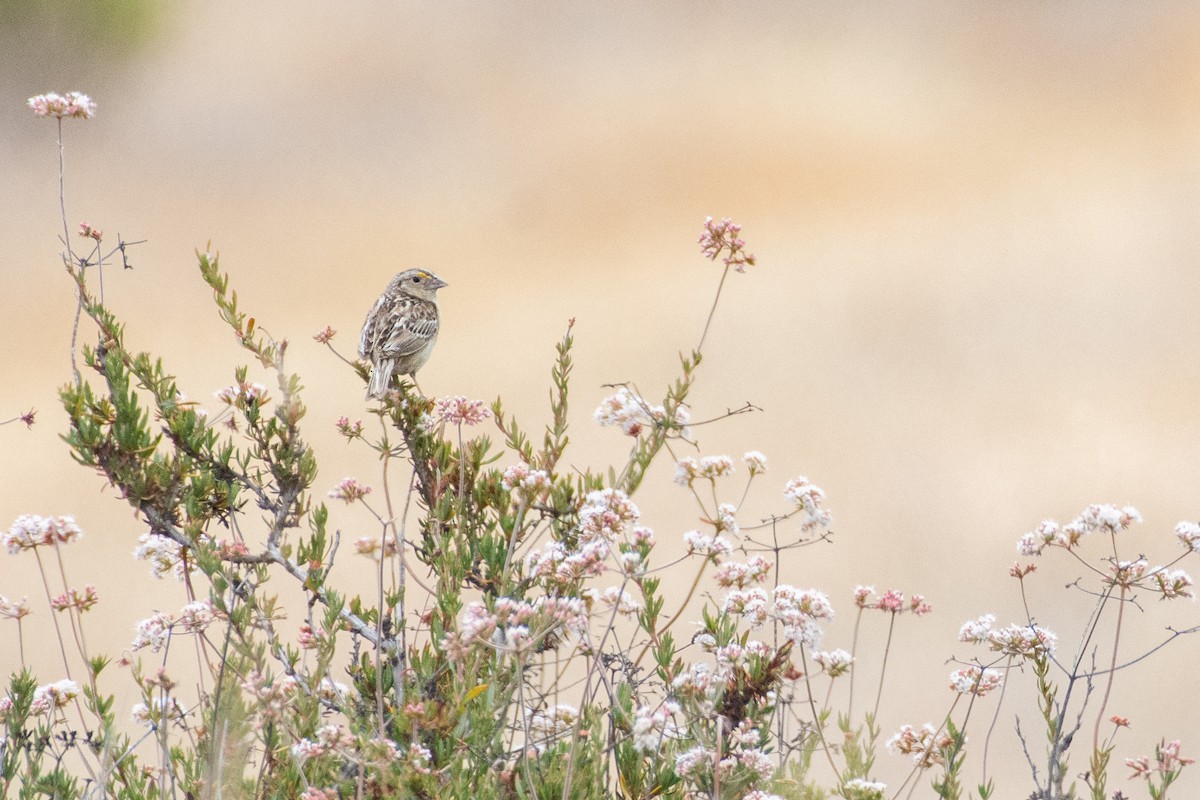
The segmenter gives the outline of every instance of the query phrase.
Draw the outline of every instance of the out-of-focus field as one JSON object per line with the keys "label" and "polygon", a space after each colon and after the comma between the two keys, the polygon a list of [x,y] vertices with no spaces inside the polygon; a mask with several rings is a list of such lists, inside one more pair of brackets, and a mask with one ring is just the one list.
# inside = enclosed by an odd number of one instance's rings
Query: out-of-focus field
{"label": "out-of-focus field", "polygon": [[[290,365],[303,375],[324,490],[348,474],[375,483],[376,461],[335,437],[334,419],[366,417],[360,382],[310,337],[328,323],[349,355],[366,311],[393,272],[418,264],[442,275],[443,335],[420,383],[429,394],[496,398],[530,426],[545,417],[553,343],[575,318],[574,464],[598,467],[621,460],[628,442],[590,420],[607,382],[634,381],[651,395],[674,377],[678,352],[695,346],[721,272],[694,245],[705,215],[734,217],[759,265],[727,281],[692,401],[697,420],[752,402],[762,411],[697,429],[702,454],[764,450],[772,470],[748,497],[743,523],[783,508],[782,484],[799,473],[826,489],[835,542],[799,552],[782,579],[829,592],[839,613],[823,644],[849,647],[855,583],[927,594],[936,614],[901,624],[891,652],[881,727],[938,720],[950,705],[947,659],[977,654],[954,640],[962,621],[992,611],[1004,622],[1023,620],[1016,582],[1006,576],[1019,537],[1047,516],[1066,521],[1090,502],[1132,503],[1144,513],[1124,552],[1162,564],[1178,554],[1174,523],[1200,516],[1200,10],[1183,3],[1103,3],[515,5],[240,3],[221,1],[163,6],[124,35],[38,10],[5,16],[0,38],[0,311],[7,333],[0,357],[0,419],[37,408],[37,425],[0,427],[0,525],[23,513],[74,514],[88,535],[67,554],[72,584],[95,583],[102,599],[87,629],[91,650],[118,655],[149,610],[175,611],[184,601],[178,584],[154,581],[130,555],[143,528],[101,479],[71,463],[55,389],[68,379],[74,296],[60,265],[55,124],[32,117],[23,100],[41,91],[85,90],[100,104],[96,120],[65,123],[68,220],[147,242],[132,251],[133,271],[106,270],[106,300],[128,323],[129,342],[162,356],[190,397],[209,406],[244,358],[214,314],[193,255],[211,239],[245,306],[273,336],[291,338]],[[1113,759],[1151,753],[1158,737],[1184,739],[1184,755],[1200,755],[1200,706],[1182,668],[1200,657],[1196,639],[1180,640],[1118,677],[1108,711],[1131,718]],[[1091,600],[1065,586],[1084,570],[1062,552],[1041,559],[1030,594],[1039,621],[1059,633],[1063,656],[1075,651]],[[31,598],[28,648],[45,682],[63,676],[34,562],[1,555],[0,595]],[[1026,796],[1033,789],[1012,729],[1017,709],[1030,732],[1032,675],[1013,675],[992,748],[1002,797]],[[647,523],[673,548],[697,518],[664,462],[638,498]],[[1121,661],[1166,638],[1165,626],[1200,625],[1197,606],[1145,597],[1129,614]],[[866,630],[860,684],[872,696],[884,629],[882,617]],[[346,540],[375,531],[365,513],[337,508],[334,521]],[[0,673],[18,666],[13,623],[0,621]],[[369,566],[343,559],[344,585],[370,587]],[[981,746],[993,698],[976,710],[970,743]],[[883,754],[877,771],[893,782],[907,765]],[[1090,723],[1072,751],[1074,770],[1085,769]],[[1118,765],[1108,787],[1142,796]],[[1200,793],[1200,778],[1185,771],[1178,796]],[[111,686],[128,706],[139,699],[123,678]]]}

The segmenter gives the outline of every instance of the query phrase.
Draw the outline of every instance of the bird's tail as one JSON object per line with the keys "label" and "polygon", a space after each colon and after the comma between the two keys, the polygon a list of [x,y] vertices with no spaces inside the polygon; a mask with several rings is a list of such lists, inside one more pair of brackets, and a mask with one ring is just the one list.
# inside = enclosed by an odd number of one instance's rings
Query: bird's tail
{"label": "bird's tail", "polygon": [[395,365],[394,361],[389,358],[376,362],[373,366],[365,399],[383,399],[388,391]]}

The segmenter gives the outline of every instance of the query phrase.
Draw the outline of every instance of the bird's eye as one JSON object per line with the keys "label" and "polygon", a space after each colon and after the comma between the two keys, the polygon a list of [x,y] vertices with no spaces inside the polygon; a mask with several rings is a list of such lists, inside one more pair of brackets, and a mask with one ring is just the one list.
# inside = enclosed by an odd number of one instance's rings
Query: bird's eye
{"label": "bird's eye", "polygon": [[418,276],[414,276],[411,280],[415,283],[420,283],[422,279]]}

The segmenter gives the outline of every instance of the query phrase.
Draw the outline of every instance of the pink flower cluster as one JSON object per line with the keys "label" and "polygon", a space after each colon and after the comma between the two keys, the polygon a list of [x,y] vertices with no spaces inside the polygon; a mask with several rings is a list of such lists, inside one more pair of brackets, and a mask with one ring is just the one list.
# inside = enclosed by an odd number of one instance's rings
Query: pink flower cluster
{"label": "pink flower cluster", "polygon": [[135,560],[150,560],[152,575],[157,578],[162,578],[169,573],[173,574],[177,580],[183,580],[185,568],[188,573],[194,573],[197,568],[194,559],[185,559],[184,549],[179,543],[168,537],[148,532],[139,536],[139,546],[134,552]]}
{"label": "pink flower cluster", "polygon": [[832,651],[816,651],[811,654],[814,662],[831,678],[836,678],[850,671],[854,658],[849,652],[841,649],[836,649]]}
{"label": "pink flower cluster", "polygon": [[878,599],[874,599],[875,589],[871,586],[860,585],[855,587],[854,594],[855,606],[861,609],[874,609],[889,613],[911,613],[917,616],[923,616],[932,612],[932,606],[926,599],[924,595],[913,593],[906,603],[904,594],[898,590],[892,589],[886,590]]}
{"label": "pink flower cluster", "polygon": [[236,384],[217,391],[213,394],[217,399],[229,405],[243,409],[251,403],[262,404],[268,400],[266,386],[260,383],[249,383],[242,381]]}
{"label": "pink flower cluster", "polygon": [[710,216],[706,218],[703,231],[698,240],[703,256],[715,261],[723,253],[727,254],[724,260],[725,265],[733,267],[736,271],[744,273],[746,267],[755,265],[755,256],[744,251],[745,243],[739,236],[742,227],[726,217],[718,222]]}
{"label": "pink flower cluster", "polygon": [[59,612],[73,607],[80,612],[90,610],[98,601],[98,596],[94,585],[87,584],[82,593],[78,590],[73,588],[50,600],[51,608]]}
{"label": "pink flower cluster", "polygon": [[986,644],[991,651],[1014,657],[1029,659],[1052,654],[1056,648],[1057,638],[1051,631],[1033,624],[1012,624],[1002,628],[995,628],[995,615],[987,614],[967,622],[961,627],[958,640],[965,643]]}
{"label": "pink flower cluster", "polygon": [[61,95],[53,92],[35,96],[28,99],[27,104],[37,116],[45,117],[90,119],[96,112],[96,104],[85,94],[74,91]]}
{"label": "pink flower cluster", "polygon": [[347,416],[340,416],[335,424],[337,429],[340,434],[348,439],[362,438],[364,427],[362,420],[356,420],[352,424]]}
{"label": "pink flower cluster", "polygon": [[80,695],[80,687],[73,680],[65,679],[54,683],[40,686],[34,692],[31,709],[34,714],[47,714],[54,710],[63,708]]}
{"label": "pink flower cluster", "polygon": [[682,486],[691,486],[696,479],[712,480],[730,475],[734,470],[732,459],[724,454],[697,458],[690,456],[683,457],[677,461],[674,482]]}
{"label": "pink flower cluster", "polygon": [[714,578],[722,588],[735,588],[742,589],[752,584],[762,582],[770,572],[771,564],[767,559],[761,556],[755,555],[743,562],[728,561],[721,564],[714,573]]}
{"label": "pink flower cluster", "polygon": [[956,670],[951,673],[949,683],[951,689],[961,694],[970,694],[982,697],[1002,685],[1004,676],[1002,671],[971,666],[966,668]]}
{"label": "pink flower cluster", "polygon": [[831,512],[820,507],[825,498],[825,493],[821,488],[810,483],[806,477],[800,476],[788,482],[783,493],[798,509],[803,510],[804,514],[801,526],[803,531],[807,532],[818,526],[823,527],[828,527],[832,517]]}
{"label": "pink flower cluster", "polygon": [[1060,547],[1070,550],[1077,546],[1085,535],[1098,531],[1112,535],[1127,528],[1133,523],[1142,521],[1140,513],[1132,506],[1118,507],[1107,504],[1092,504],[1068,524],[1060,526],[1056,521],[1047,519],[1041,522],[1035,531],[1027,533],[1018,541],[1018,552],[1026,556],[1040,555],[1046,547]]}
{"label": "pink flower cluster", "polygon": [[442,646],[455,658],[465,658],[471,649],[479,647],[520,655],[561,632],[582,633],[586,628],[588,617],[585,603],[579,598],[543,596],[532,602],[505,597],[498,598],[490,610],[484,602],[476,601],[468,604],[459,622],[458,630],[447,634]]}
{"label": "pink flower cluster", "polygon": [[5,548],[11,555],[40,546],[53,546],[71,543],[81,538],[83,533],[71,516],[43,517],[35,515],[21,515],[14,522],[7,533],[1,537]]}
{"label": "pink flower cluster", "polygon": [[893,753],[910,756],[916,765],[923,769],[943,762],[942,750],[952,745],[953,741],[948,735],[940,734],[930,723],[926,723],[916,730],[910,725],[903,725],[898,732],[891,737],[887,743],[887,749]]}
{"label": "pink flower cluster", "polygon": [[[603,399],[594,413],[595,420],[602,426],[618,426],[628,436],[638,437],[643,431],[664,425],[666,420],[666,412],[663,406],[650,404],[626,387],[620,387],[615,394]],[[687,426],[690,422],[690,415],[686,408],[680,406],[675,412],[673,424],[684,438],[690,437],[690,431]]]}
{"label": "pink flower cluster", "polygon": [[665,740],[679,738],[685,729],[678,724],[676,717],[681,711],[680,705],[676,702],[668,700],[655,707],[644,705],[635,709],[632,735],[635,748],[645,754],[658,752]]}
{"label": "pink flower cluster", "polygon": [[27,598],[23,598],[18,601],[9,600],[7,597],[0,595],[0,617],[19,620],[32,613],[28,606]]}
{"label": "pink flower cluster", "polygon": [[1175,776],[1185,766],[1195,763],[1195,759],[1180,756],[1181,743],[1176,740],[1169,743],[1164,741],[1156,746],[1155,764],[1151,764],[1149,757],[1143,756],[1135,758],[1126,759],[1126,765],[1134,770],[1130,778],[1140,777],[1150,780],[1156,771],[1160,777]]}
{"label": "pink flower cluster", "polygon": [[152,616],[139,622],[136,628],[136,634],[130,648],[135,651],[149,646],[153,652],[159,652],[168,642],[172,635],[195,635],[203,633],[216,618],[216,613],[210,600],[199,600],[185,605],[175,617],[158,611]]}
{"label": "pink flower cluster", "polygon": [[[775,773],[775,764],[762,746],[767,737],[754,727],[750,720],[742,720],[734,730],[730,731],[727,745],[719,753],[703,745],[698,745],[675,757],[675,770],[678,775],[698,788],[712,785],[716,776],[723,782],[747,783],[747,789],[762,781],[769,780]],[[768,798],[772,796],[757,789],[740,797]]]}
{"label": "pink flower cluster", "polygon": [[447,396],[436,401],[434,415],[438,420],[446,422],[452,425],[473,425],[481,423],[490,417],[492,413],[486,407],[483,400],[469,400],[463,396]]}
{"label": "pink flower cluster", "polygon": [[531,470],[526,464],[516,464],[505,469],[502,475],[501,482],[505,489],[509,491],[516,503],[525,505],[545,499],[551,487],[550,477],[545,470]]}
{"label": "pink flower cluster", "polygon": [[775,588],[770,597],[763,588],[736,589],[727,593],[722,603],[722,613],[736,614],[744,617],[751,627],[756,627],[771,619],[782,624],[784,637],[812,648],[817,645],[821,632],[818,626],[818,621],[833,619],[834,612],[826,594],[814,589],[800,591],[791,585],[781,584]]}
{"label": "pink flower cluster", "polygon": [[371,487],[359,483],[354,478],[348,477],[342,480],[336,487],[328,492],[328,496],[334,499],[341,500],[348,504],[355,502],[364,498],[372,491]]}

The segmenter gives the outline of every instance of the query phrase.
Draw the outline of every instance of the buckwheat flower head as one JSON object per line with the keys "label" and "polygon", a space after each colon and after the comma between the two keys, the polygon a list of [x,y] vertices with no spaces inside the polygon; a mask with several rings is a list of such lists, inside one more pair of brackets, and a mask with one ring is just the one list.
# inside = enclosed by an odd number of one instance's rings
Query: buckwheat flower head
{"label": "buckwheat flower head", "polygon": [[953,671],[950,675],[949,684],[950,688],[960,694],[971,694],[982,697],[1001,685],[1003,681],[1003,672],[993,669],[982,669],[975,666]]}
{"label": "buckwheat flower head", "polygon": [[1143,577],[1150,566],[1144,557],[1133,560],[1120,560],[1109,564],[1109,576],[1104,579],[1108,585],[1123,587],[1131,587]]}
{"label": "buckwheat flower head", "polygon": [[826,594],[815,589],[803,590],[784,584],[774,588],[770,616],[784,626],[784,636],[798,643],[802,643],[812,648],[817,646],[821,632],[817,624],[817,620],[829,620],[833,618],[834,612]]}
{"label": "buckwheat flower head", "polygon": [[340,416],[336,421],[335,425],[339,433],[349,439],[362,438],[364,430],[364,426],[362,420],[357,420],[352,423],[347,416]]}
{"label": "buckwheat flower head", "polygon": [[62,95],[52,92],[35,96],[28,99],[27,104],[37,116],[45,117],[90,119],[96,113],[96,104],[85,94],[74,91]]}
{"label": "buckwheat flower head", "polygon": [[326,327],[313,336],[313,339],[319,343],[324,344],[328,344],[333,339],[336,334],[336,330],[327,325]]}
{"label": "buckwheat flower head", "polygon": [[691,456],[685,456],[677,461],[675,474],[673,480],[676,484],[686,487],[691,485],[694,480],[699,476],[699,460]]}
{"label": "buckwheat flower head", "polygon": [[143,702],[135,704],[131,710],[131,719],[138,724],[147,725],[159,724],[165,721],[182,721],[186,715],[185,709],[174,696],[156,697],[153,708]]}
{"label": "buckwheat flower head", "polygon": [[368,536],[359,537],[354,543],[355,554],[377,561],[383,558],[395,556],[399,552],[397,539],[394,533],[389,532],[380,538]]}
{"label": "buckwheat flower head", "polygon": [[758,451],[748,451],[742,455],[743,462],[748,469],[751,476],[755,476],[767,472],[767,460],[765,455]]}
{"label": "buckwheat flower head", "polygon": [[167,615],[157,611],[152,617],[140,621],[136,627],[136,634],[131,646],[131,650],[136,651],[148,646],[155,652],[159,652],[169,639],[171,626],[171,618]]}
{"label": "buckwheat flower head", "polygon": [[696,775],[703,775],[710,772],[714,753],[702,745],[698,745],[681,754],[677,755],[675,759],[675,772],[682,777],[690,777]]}
{"label": "buckwheat flower head", "polygon": [[502,475],[501,484],[510,492],[517,503],[529,503],[544,499],[549,493],[551,486],[549,474],[543,470],[531,470],[526,464],[516,464],[505,469]]}
{"label": "buckwheat flower head", "polygon": [[1023,625],[1013,624],[1003,628],[988,631],[987,638],[990,650],[1008,655],[1026,658],[1033,658],[1054,653],[1057,641],[1056,635],[1044,628],[1030,624]]}
{"label": "buckwheat flower head", "polygon": [[753,587],[746,589],[739,589],[728,592],[725,597],[722,604],[722,613],[742,615],[751,627],[759,626],[768,619],[769,599],[765,590],[758,587]]}
{"label": "buckwheat flower head", "polygon": [[315,757],[325,755],[329,749],[318,742],[313,741],[306,738],[302,738],[292,745],[290,750],[292,757],[301,763]]}
{"label": "buckwheat flower head", "polygon": [[18,601],[13,601],[4,596],[0,595],[0,617],[19,620],[31,613],[27,601],[25,597]]}
{"label": "buckwheat flower head", "polygon": [[1108,504],[1091,504],[1083,511],[1079,519],[1090,529],[1114,534],[1129,527],[1134,522],[1140,523],[1143,519],[1137,509],[1131,506],[1118,507]]}
{"label": "buckwheat flower head", "polygon": [[1193,588],[1193,582],[1190,576],[1182,570],[1167,570],[1162,567],[1157,567],[1151,572],[1150,583],[1158,591],[1162,599],[1169,599],[1186,598],[1195,601],[1195,596]]}
{"label": "buckwheat flower head", "polygon": [[329,497],[342,500],[346,503],[349,504],[362,499],[372,491],[371,487],[360,484],[353,478],[347,477],[342,480],[336,487],[328,492]]}
{"label": "buckwheat flower head", "polygon": [[615,489],[605,489],[590,492],[584,499],[578,514],[579,519],[577,529],[581,541],[585,542],[596,539],[612,542],[623,536],[640,519],[640,511],[623,491]]}
{"label": "buckwheat flower head", "polygon": [[723,261],[728,266],[732,266],[737,272],[744,272],[746,266],[754,266],[756,257],[744,251],[745,242],[738,237],[742,227],[726,217],[718,222],[711,217],[707,217],[704,224],[704,229],[698,240],[703,256],[715,261],[723,253],[727,254]]}
{"label": "buckwheat flower head", "polygon": [[634,747],[642,753],[653,753],[660,750],[665,740],[679,738],[684,731],[677,723],[674,717],[682,711],[678,703],[669,700],[656,707],[640,706],[635,710],[632,731]]}
{"label": "buckwheat flower head", "polygon": [[881,597],[875,606],[880,610],[893,613],[900,611],[903,607],[904,601],[904,594],[896,590],[889,588]]}
{"label": "buckwheat flower head", "polygon": [[178,619],[173,623],[177,633],[186,634],[197,634],[202,632],[214,621],[216,614],[212,603],[208,598],[187,604],[181,609]]}
{"label": "buckwheat flower head", "polygon": [[744,588],[751,584],[760,582],[766,578],[771,568],[771,562],[759,555],[750,557],[745,563],[730,561],[721,564],[714,573],[714,577],[721,588]]}
{"label": "buckwheat flower head", "polygon": [[83,537],[83,533],[72,517],[68,516],[44,517],[36,515],[21,515],[16,519],[3,539],[6,550],[11,554],[41,546],[52,546],[69,544]]}
{"label": "buckwheat flower head", "polygon": [[453,425],[474,425],[482,422],[490,417],[491,413],[482,400],[469,400],[463,396],[448,396],[438,400],[435,407],[434,414],[438,419]]}
{"label": "buckwheat flower head", "polygon": [[[1174,779],[1182,768],[1195,762],[1192,758],[1180,757],[1181,743],[1177,740],[1168,743],[1164,741],[1156,745],[1155,762],[1153,768],[1148,757],[1144,756],[1124,760],[1126,765],[1134,770],[1131,778],[1141,777],[1150,781],[1156,771],[1162,779],[1170,775]],[[1162,788],[1166,788],[1168,784],[1164,783]]]}
{"label": "buckwheat flower head", "polygon": [[812,653],[812,658],[830,678],[836,678],[850,671],[854,659],[847,651],[840,649],[830,651],[817,651]]}
{"label": "buckwheat flower head", "polygon": [[95,586],[88,584],[82,592],[73,588],[54,598],[50,602],[52,609],[59,611],[75,608],[80,612],[88,611],[98,603],[98,597]]}
{"label": "buckwheat flower head", "polygon": [[790,585],[782,584],[774,588],[772,616],[785,624],[791,623],[799,616],[815,619],[829,620],[833,618],[834,612],[826,594],[815,589],[800,590]]}
{"label": "buckwheat flower head", "polygon": [[253,403],[261,405],[267,401],[267,387],[260,383],[248,383],[243,381],[220,390],[213,394],[217,399],[231,406],[244,408]]}
{"label": "buckwheat flower head", "polygon": [[[148,532],[139,536],[139,546],[134,552],[135,560],[150,560],[152,575],[157,578],[162,578],[171,572],[178,580],[183,580],[185,560],[182,546],[168,537]],[[186,562],[188,573],[195,573],[197,566],[194,559],[189,558]]]}
{"label": "buckwheat flower head", "polygon": [[45,714],[57,709],[63,708],[71,701],[78,697],[80,693],[80,687],[73,680],[65,679],[54,683],[40,686],[35,690],[30,710],[36,714]]}
{"label": "buckwheat flower head", "polygon": [[532,712],[529,721],[530,728],[537,738],[546,739],[552,739],[570,733],[579,717],[579,712],[577,708],[568,704],[559,704],[551,708]]}
{"label": "buckwheat flower head", "polygon": [[642,604],[635,600],[633,596],[618,587],[614,586],[606,589],[601,597],[602,601],[610,608],[615,608],[618,614],[629,617],[636,616],[642,609]]}
{"label": "buckwheat flower head", "polygon": [[[628,436],[638,436],[646,430],[666,424],[666,410],[662,405],[652,405],[626,387],[619,387],[615,393],[603,399],[594,414],[597,423],[603,426],[618,426]],[[691,434],[687,427],[691,416],[686,408],[679,406],[674,414],[673,427],[677,429],[685,439]]]}
{"label": "buckwheat flower head", "polygon": [[903,725],[898,732],[891,737],[886,745],[889,752],[911,756],[918,767],[923,769],[943,762],[941,749],[952,744],[952,740],[944,735],[935,739],[936,731],[930,723],[926,723],[916,730],[910,725]]}
{"label": "buckwheat flower head", "polygon": [[83,238],[90,238],[99,243],[103,237],[102,231],[92,227],[88,222],[84,222],[79,225],[78,235]]}
{"label": "buckwheat flower head", "polygon": [[1193,552],[1200,552],[1200,524],[1188,521],[1180,521],[1175,528],[1175,534],[1179,541],[1189,550]]}
{"label": "buckwheat flower head", "polygon": [[913,593],[910,597],[908,610],[916,616],[924,616],[932,612],[932,606],[922,594]]}
{"label": "buckwheat flower head", "polygon": [[995,625],[996,619],[994,615],[986,614],[974,620],[967,621],[960,629],[958,640],[965,643],[984,643],[989,641],[989,637]]}
{"label": "buckwheat flower head", "polygon": [[788,482],[784,491],[785,497],[794,503],[797,508],[804,510],[804,517],[802,523],[802,530],[808,531],[817,526],[828,527],[831,521],[831,513],[821,508],[821,504],[825,498],[825,493],[821,488],[810,483],[806,477],[800,476]]}
{"label": "buckwheat flower head", "polygon": [[884,800],[887,785],[881,782],[868,780],[860,778],[856,778],[846,782],[844,789],[844,797],[848,800]]}
{"label": "buckwheat flower head", "polygon": [[740,530],[735,517],[736,509],[734,505],[727,503],[722,503],[718,505],[716,519],[714,522],[718,531],[736,537]]}
{"label": "buckwheat flower head", "polygon": [[688,547],[688,553],[701,555],[712,559],[715,563],[719,563],[720,559],[732,551],[732,545],[726,537],[719,535],[711,535],[694,530],[686,532],[683,536],[684,540]]}
{"label": "buckwheat flower head", "polygon": [[716,455],[702,457],[698,463],[698,475],[703,478],[714,479],[732,474],[733,470],[733,463],[731,458],[726,455]]}
{"label": "buckwheat flower head", "polygon": [[874,594],[875,590],[873,586],[859,585],[855,587],[853,594],[856,607],[863,609],[867,608],[871,606],[870,599]]}
{"label": "buckwheat flower head", "polygon": [[299,800],[338,800],[341,796],[340,792],[335,788],[325,788],[310,786],[299,796]]}

